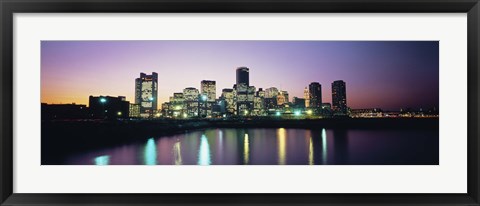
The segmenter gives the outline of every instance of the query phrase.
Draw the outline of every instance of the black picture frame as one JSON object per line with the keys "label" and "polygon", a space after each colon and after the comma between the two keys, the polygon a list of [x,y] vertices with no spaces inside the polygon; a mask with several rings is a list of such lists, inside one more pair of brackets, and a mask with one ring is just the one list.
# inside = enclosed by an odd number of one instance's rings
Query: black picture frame
{"label": "black picture frame", "polygon": [[[480,38],[479,33],[480,5],[478,0],[340,0],[223,0],[86,0],[82,1],[74,0],[0,0],[1,18],[0,58],[1,70],[0,77],[1,81],[0,106],[1,121],[0,130],[0,186],[1,205],[229,205],[374,205],[480,205],[479,180],[479,130],[478,126],[479,86],[479,58]],[[13,13],[34,13],[46,13],[101,13],[124,12],[128,13],[147,12],[166,12],[170,13],[203,12],[229,12],[252,13],[260,12],[275,13],[335,12],[358,13],[368,12],[379,13],[415,13],[419,12],[434,13],[440,12],[453,13],[467,13],[468,23],[468,161],[468,192],[464,194],[284,194],[25,194],[13,193],[13,116],[13,46]],[[460,178],[454,176],[450,178]]]}

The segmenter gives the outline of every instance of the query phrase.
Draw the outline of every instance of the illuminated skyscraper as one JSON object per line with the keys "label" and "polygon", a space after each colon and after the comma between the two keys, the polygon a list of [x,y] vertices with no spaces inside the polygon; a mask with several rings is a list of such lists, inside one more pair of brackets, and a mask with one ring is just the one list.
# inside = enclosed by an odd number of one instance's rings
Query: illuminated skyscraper
{"label": "illuminated skyscraper", "polygon": [[309,107],[314,108],[321,108],[322,101],[322,97],[321,84],[317,82],[312,82],[309,86]]}
{"label": "illuminated skyscraper", "polygon": [[269,87],[271,88],[267,88],[265,91],[265,98],[277,98],[279,91],[278,89],[274,87]]}
{"label": "illuminated skyscraper", "polygon": [[147,75],[144,73],[140,73],[140,78],[136,78],[135,83],[135,104],[140,104],[140,116],[145,118],[152,117],[154,113],[157,109],[158,83],[158,74],[153,71],[151,75]]}
{"label": "illuminated skyscraper", "polygon": [[216,96],[216,83],[215,81],[207,80],[202,80],[201,83],[201,94],[206,96],[208,102],[215,102]]}
{"label": "illuminated skyscraper", "polygon": [[188,87],[183,90],[184,99],[185,103],[185,108],[187,117],[194,117],[198,115],[198,103],[199,93],[198,89],[192,87]]}
{"label": "illuminated skyscraper", "polygon": [[[284,94],[284,91],[280,91],[277,96],[277,103],[279,106],[284,104],[287,103],[286,98]],[[288,93],[287,94],[288,96]]]}
{"label": "illuminated skyscraper", "polygon": [[245,67],[238,67],[236,71],[236,83],[237,85],[244,84],[248,87],[249,85],[249,68]]}
{"label": "illuminated skyscraper", "polygon": [[335,114],[347,115],[347,109],[346,90],[346,84],[345,82],[341,80],[337,80],[332,83],[332,108]]}
{"label": "illuminated skyscraper", "polygon": [[305,87],[304,91],[305,107],[308,107],[306,108],[310,107],[310,96],[308,87]]}
{"label": "illuminated skyscraper", "polygon": [[234,86],[235,91],[236,95],[236,111],[237,115],[248,115],[252,112],[253,108],[253,102],[255,90],[255,87],[249,85],[249,68],[245,67],[239,67],[236,71],[236,83]]}
{"label": "illuminated skyscraper", "polygon": [[216,100],[216,83],[215,81],[207,80],[202,80],[201,83],[201,88],[200,107],[200,111],[199,111],[202,117],[212,116],[211,115],[212,107]]}
{"label": "illuminated skyscraper", "polygon": [[226,107],[226,111],[228,115],[232,115],[235,113],[236,107],[236,103],[234,100],[234,93],[233,89],[229,89],[227,88],[222,90],[222,99],[226,100],[225,101]]}

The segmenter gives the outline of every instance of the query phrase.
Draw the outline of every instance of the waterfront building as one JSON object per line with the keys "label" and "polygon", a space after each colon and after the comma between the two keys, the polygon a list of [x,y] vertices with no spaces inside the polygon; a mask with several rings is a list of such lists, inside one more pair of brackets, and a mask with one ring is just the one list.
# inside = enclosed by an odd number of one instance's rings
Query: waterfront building
{"label": "waterfront building", "polygon": [[201,112],[203,116],[211,116],[212,107],[215,103],[216,99],[216,82],[211,80],[202,80],[201,83],[201,101],[202,107],[200,107],[200,114]]}
{"label": "waterfront building", "polygon": [[267,110],[274,110],[278,108],[277,103],[277,98],[264,98],[264,103],[266,111]]}
{"label": "waterfront building", "polygon": [[158,93],[158,74],[153,71],[151,75],[147,75],[144,73],[140,73],[140,77],[135,79],[135,104],[140,104],[140,116],[145,118],[152,117],[155,110],[157,110],[158,98],[157,99]]}
{"label": "waterfront building", "polygon": [[171,113],[169,109],[170,109],[170,102],[164,102],[163,104],[162,102],[161,108],[162,106],[161,113],[164,118],[165,117],[171,117]]}
{"label": "waterfront building", "polygon": [[299,109],[305,109],[305,99],[303,98],[293,97],[293,107]]}
{"label": "waterfront building", "polygon": [[321,116],[327,118],[332,116],[332,108],[330,103],[322,103],[322,105],[320,113]]}
{"label": "waterfront building", "polygon": [[264,98],[265,96],[265,91],[261,88],[259,88],[255,95],[258,97],[260,97]]}
{"label": "waterfront building", "polygon": [[309,107],[314,108],[316,108],[320,109],[321,107],[322,101],[322,97],[321,84],[317,82],[311,82],[309,86]]}
{"label": "waterfront building", "polygon": [[216,81],[208,80],[202,80],[201,83],[201,94],[206,96],[207,98],[207,102],[215,102],[216,98]]}
{"label": "waterfront building", "polygon": [[264,115],[265,109],[264,101],[264,97],[263,97],[256,95],[254,98],[254,104],[253,115],[258,116],[260,116]]}
{"label": "waterfront building", "polygon": [[267,88],[265,91],[265,98],[276,98],[278,95],[279,91],[278,89],[274,87],[270,87],[271,88]]}
{"label": "waterfront building", "polygon": [[226,113],[228,116],[233,115],[235,114],[236,108],[236,102],[234,98],[234,91],[235,90],[226,88],[222,90],[222,93],[221,97],[224,101],[225,100]]}
{"label": "waterfront building", "polygon": [[134,118],[139,118],[140,116],[140,104],[130,104],[129,109],[129,117]]}
{"label": "waterfront building", "polygon": [[249,84],[249,68],[245,67],[238,67],[236,70],[236,84],[238,85],[243,84],[247,85],[248,88]]}
{"label": "waterfront building", "polygon": [[279,91],[278,95],[277,96],[277,103],[280,107],[280,105],[285,105],[283,104],[289,103],[288,94],[288,92],[286,91]]}
{"label": "waterfront building", "polygon": [[236,114],[239,115],[245,116],[246,115],[250,115],[253,109],[254,97],[255,91],[255,87],[249,85],[249,68],[245,67],[239,67],[236,71],[236,84],[234,85],[236,104]]}
{"label": "waterfront building", "polygon": [[305,87],[304,92],[305,106],[306,108],[310,107],[310,96],[308,87]]}
{"label": "waterfront building", "polygon": [[108,119],[125,118],[129,118],[129,108],[130,102],[126,101],[124,96],[113,97],[109,96],[89,96],[89,105],[91,117],[95,119]]}
{"label": "waterfront building", "polygon": [[186,117],[194,117],[198,116],[198,112],[199,106],[198,102],[199,100],[199,93],[198,89],[192,87],[188,87],[183,90],[184,102],[184,109]]}
{"label": "waterfront building", "polygon": [[223,117],[224,114],[226,114],[226,99],[225,101],[222,97],[218,99],[217,99],[215,103],[212,107],[212,117]]}
{"label": "waterfront building", "polygon": [[173,117],[178,118],[185,117],[183,116],[185,112],[184,111],[184,94],[182,93],[174,93],[173,96],[173,102],[171,102],[173,109]]}
{"label": "waterfront building", "polygon": [[283,96],[282,92],[278,92],[280,93],[277,95],[277,104],[278,106],[282,106],[285,102],[285,96]]}
{"label": "waterfront building", "polygon": [[286,91],[282,91],[282,96],[283,94],[285,101],[284,99],[285,103],[289,103],[290,102],[289,99],[289,93]]}
{"label": "waterfront building", "polygon": [[332,108],[335,115],[347,115],[348,113],[347,101],[346,94],[346,86],[345,82],[341,80],[337,80],[332,83]]}

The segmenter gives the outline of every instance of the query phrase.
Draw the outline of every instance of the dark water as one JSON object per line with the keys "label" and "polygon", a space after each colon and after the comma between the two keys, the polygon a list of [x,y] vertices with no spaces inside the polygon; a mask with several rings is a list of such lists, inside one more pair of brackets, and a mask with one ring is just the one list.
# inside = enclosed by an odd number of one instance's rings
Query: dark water
{"label": "dark water", "polygon": [[153,137],[140,144],[127,145],[90,152],[69,157],[66,164],[77,164],[86,165],[90,164],[105,165],[286,165],[436,165],[439,161],[439,136],[438,131],[426,130],[333,130],[325,129],[311,130],[305,129],[211,129],[158,138]]}

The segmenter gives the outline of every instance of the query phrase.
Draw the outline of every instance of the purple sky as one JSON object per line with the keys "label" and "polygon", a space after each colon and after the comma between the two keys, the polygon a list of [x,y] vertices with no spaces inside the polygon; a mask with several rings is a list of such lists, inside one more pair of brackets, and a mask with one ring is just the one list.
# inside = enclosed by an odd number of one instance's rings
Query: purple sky
{"label": "purple sky", "polygon": [[41,101],[48,103],[67,103],[88,104],[88,95],[126,96],[129,101],[134,102],[134,83],[140,72],[148,73],[157,72],[159,76],[159,105],[175,92],[182,92],[185,87],[194,87],[200,89],[200,80],[216,80],[218,97],[223,88],[231,88],[235,82],[235,68],[245,66],[250,68],[250,84],[258,88],[276,87],[289,92],[291,101],[294,96],[303,97],[303,89],[311,82],[319,82],[322,86],[323,102],[331,102],[331,83],[336,80],[345,80],[347,88],[347,105],[352,108],[368,108],[377,107],[392,110],[409,107],[417,108],[438,107],[439,101],[439,43],[435,41],[41,41]]}

